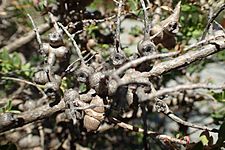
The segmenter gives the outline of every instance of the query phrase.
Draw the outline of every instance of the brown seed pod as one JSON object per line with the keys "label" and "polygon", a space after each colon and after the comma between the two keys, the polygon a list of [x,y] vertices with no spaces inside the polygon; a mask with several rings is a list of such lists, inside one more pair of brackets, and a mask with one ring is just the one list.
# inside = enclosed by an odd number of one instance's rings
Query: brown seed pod
{"label": "brown seed pod", "polygon": [[150,40],[143,40],[145,41],[142,40],[138,43],[137,48],[139,53],[143,56],[151,55],[152,54],[156,52],[156,47],[154,43]]}
{"label": "brown seed pod", "polygon": [[126,61],[126,56],[125,55],[121,53],[113,52],[111,55],[111,59],[114,66],[119,66],[125,63]]}
{"label": "brown seed pod", "polygon": [[56,82],[49,82],[45,84],[44,91],[48,97],[49,100],[55,103],[52,104],[58,103],[60,100],[62,93],[61,89],[60,88],[60,84],[59,84]]}
{"label": "brown seed pod", "polygon": [[77,90],[71,89],[69,89],[65,91],[64,94],[64,99],[65,103],[69,103],[75,101],[73,100],[78,100],[79,98],[79,94]]}
{"label": "brown seed pod", "polygon": [[69,51],[65,46],[61,46],[57,48],[55,48],[52,50],[54,53],[56,57],[56,58],[61,59],[66,57],[66,55]]}
{"label": "brown seed pod", "polygon": [[54,33],[50,33],[49,36],[49,43],[51,47],[56,48],[64,45],[63,40],[62,34],[57,32],[52,32]]}
{"label": "brown seed pod", "polygon": [[40,84],[46,84],[48,81],[47,73],[45,71],[41,70],[41,71],[36,72],[34,75],[33,79],[35,83]]}
{"label": "brown seed pod", "polygon": [[[85,111],[84,122],[84,126],[87,130],[88,132],[91,131],[96,131],[100,125],[101,121],[105,120],[104,119],[104,114],[105,110],[104,107],[96,107],[92,109],[86,109]],[[95,96],[92,100],[90,104],[100,105],[104,105],[103,100],[103,99],[98,96]]]}
{"label": "brown seed pod", "polygon": [[99,93],[100,95],[106,93],[108,91],[106,87],[107,87],[105,80],[105,75],[101,72],[97,72],[93,74],[89,77],[89,83],[90,87],[94,89],[98,95]]}
{"label": "brown seed pod", "polygon": [[85,129],[86,128],[88,132],[92,131],[96,131],[100,125],[100,121],[94,118],[87,115],[85,115],[84,118],[84,123],[83,121],[84,125]]}
{"label": "brown seed pod", "polygon": [[92,73],[93,75],[94,69],[92,67],[84,65],[82,65],[75,73],[76,77],[77,75],[77,81],[79,82],[86,83],[90,80],[87,79],[89,79],[89,75],[90,77]]}
{"label": "brown seed pod", "polygon": [[[100,98],[97,94],[92,100],[90,104],[100,105],[104,105],[103,100],[104,99]],[[104,107],[96,107],[92,109],[97,112],[102,113],[105,111]]]}

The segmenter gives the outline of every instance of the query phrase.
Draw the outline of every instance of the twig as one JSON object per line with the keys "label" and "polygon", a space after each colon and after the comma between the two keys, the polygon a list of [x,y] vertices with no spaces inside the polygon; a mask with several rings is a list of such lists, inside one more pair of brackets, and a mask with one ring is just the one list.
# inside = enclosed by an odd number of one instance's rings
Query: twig
{"label": "twig", "polygon": [[204,30],[203,34],[201,38],[201,41],[205,39],[207,32],[208,31],[210,27],[213,22],[217,17],[225,8],[225,4],[223,4],[213,15],[209,20],[205,29]]}
{"label": "twig", "polygon": [[170,114],[166,114],[167,116],[176,122],[185,126],[187,126],[193,128],[200,129],[201,130],[205,130],[213,132],[218,132],[217,129],[212,129],[208,127],[201,125],[194,124],[183,120],[174,114],[172,113],[168,113]]}
{"label": "twig", "polygon": [[59,22],[58,23],[58,24],[63,30],[65,32],[72,42],[73,46],[74,46],[78,56],[82,63],[84,63],[84,61],[83,57],[81,53],[81,51],[76,42],[74,39],[74,38],[63,25]]}
{"label": "twig", "polygon": [[116,26],[117,24],[115,39],[114,43],[115,41],[115,46],[116,52],[120,53],[121,49],[120,40],[120,30],[121,20],[120,19],[122,6],[123,4],[123,0],[121,0],[118,2],[118,6],[117,19]]}
{"label": "twig", "polygon": [[54,27],[57,33],[58,31],[59,35],[62,31],[58,25],[57,22],[56,18],[55,18],[51,12],[48,12],[49,17],[51,21],[52,22]]}
{"label": "twig", "polygon": [[27,15],[29,18],[32,24],[34,32],[35,32],[37,41],[41,49],[43,45],[41,39],[38,29],[32,18],[30,14],[27,14]]}
{"label": "twig", "polygon": [[151,36],[150,35],[150,40],[152,40],[165,30],[169,25],[171,22],[168,22],[164,25],[163,26],[158,32]]}
{"label": "twig", "polygon": [[203,89],[219,90],[224,89],[225,89],[225,84],[219,85],[211,85],[200,83],[196,84],[191,84],[179,85],[174,87],[166,88],[160,90],[147,95],[146,97],[140,100],[140,102],[144,102],[155,98],[161,96],[175,92],[186,90]]}
{"label": "twig", "polygon": [[99,105],[95,104],[92,104],[88,105],[80,107],[76,107],[73,109],[78,110],[92,109],[98,107],[110,108],[110,106],[108,105]]}
{"label": "twig", "polygon": [[221,24],[214,20],[214,22],[222,31],[223,29],[224,34],[225,32],[225,30]]}
{"label": "twig", "polygon": [[113,74],[113,76],[114,76],[118,75],[122,73],[127,69],[132,68],[130,67],[135,67],[144,62],[149,61],[155,59],[163,58],[168,57],[174,56],[179,54],[181,52],[177,51],[175,52],[165,53],[161,54],[157,54],[145,56],[139,58],[131,61],[125,64],[116,70]]}
{"label": "twig", "polygon": [[155,2],[155,5],[159,6],[155,9],[153,16],[152,17],[152,21],[150,22],[151,26],[154,26],[160,22],[160,15],[162,14],[161,5],[161,1],[159,0],[155,0],[154,4]]}
{"label": "twig", "polygon": [[147,40],[148,36],[149,38],[149,30],[150,32],[148,25],[148,21],[149,23],[148,19],[148,15],[149,16],[147,11],[146,8],[144,0],[140,0],[143,10],[144,14],[144,41]]}
{"label": "twig", "polygon": [[43,141],[45,141],[44,137],[45,139],[45,135],[44,131],[43,126],[40,122],[38,125],[39,135],[40,133],[41,144],[42,150],[45,150],[45,142]]}
{"label": "twig", "polygon": [[[28,43],[34,39],[36,35],[34,31],[33,30],[29,32],[28,31],[27,35],[23,35],[21,38],[17,39],[9,44],[1,48],[0,51],[4,50],[5,49],[9,51],[10,52],[12,52],[16,50],[24,45]],[[43,34],[45,32],[50,29],[50,27],[48,23],[44,24],[43,24],[36,28],[40,29],[39,30],[39,34]]]}
{"label": "twig", "polygon": [[[148,135],[152,136],[157,139],[164,141],[169,141],[180,144],[187,144],[187,141],[171,137],[167,135],[163,135],[153,131],[148,130],[147,133]],[[120,121],[115,118],[111,118],[115,123],[116,121],[116,125],[118,125],[118,126],[123,128],[126,129],[136,132],[143,133],[144,131],[144,129],[135,127],[131,125]]]}
{"label": "twig", "polygon": [[112,19],[116,18],[116,15],[112,15],[112,16],[101,19],[90,19],[82,20],[83,25],[84,24],[89,23],[93,24],[96,23],[101,23]]}
{"label": "twig", "polygon": [[141,105],[142,113],[143,128],[144,130],[143,134],[144,134],[142,139],[145,150],[146,150],[150,149],[148,148],[147,135],[147,129],[148,131],[147,126],[148,128],[147,121],[147,109],[146,105]]}
{"label": "twig", "polygon": [[27,80],[12,77],[0,77],[3,79],[7,80],[11,80],[19,82],[21,82],[34,86],[44,95],[45,95],[44,91],[40,88],[44,88],[44,86],[43,85],[39,85],[31,82],[29,81],[25,81]]}
{"label": "twig", "polygon": [[197,125],[183,120],[177,116],[171,111],[166,103],[167,102],[165,102],[162,100],[156,98],[156,101],[154,107],[156,110],[156,111],[164,113],[166,115],[174,121],[185,126],[198,129],[203,130],[205,130],[213,132],[218,132],[218,130],[216,129],[212,129],[208,127],[200,125]]}
{"label": "twig", "polygon": [[211,40],[214,40],[221,37],[225,37],[225,35],[223,34],[219,35],[218,35],[205,39],[193,44],[192,44],[189,46],[183,49],[185,50],[182,51],[187,51],[191,49],[195,48],[204,44],[208,44]]}

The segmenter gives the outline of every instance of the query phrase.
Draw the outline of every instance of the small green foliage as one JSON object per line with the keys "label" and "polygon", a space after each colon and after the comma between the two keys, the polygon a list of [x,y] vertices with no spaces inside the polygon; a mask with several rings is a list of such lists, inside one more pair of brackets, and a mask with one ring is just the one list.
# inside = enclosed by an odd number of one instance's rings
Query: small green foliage
{"label": "small green foliage", "polygon": [[18,53],[15,53],[9,54],[7,50],[4,50],[0,52],[0,74],[4,75],[8,75],[13,73],[14,75],[18,75],[22,76],[26,78],[28,78],[32,77],[34,70],[31,66],[30,63],[22,64],[22,62]]}
{"label": "small green foliage", "polygon": [[200,141],[201,141],[203,145],[208,145],[209,140],[207,138],[205,135],[201,135],[200,137]]}
{"label": "small green foliage", "polygon": [[182,35],[179,40],[183,40],[187,41],[191,38],[195,38],[195,39],[199,38],[202,34],[207,20],[200,8],[200,7],[196,5],[184,4],[182,5],[181,6],[181,15],[180,20],[181,26],[180,31],[182,34]]}
{"label": "small green foliage", "polygon": [[219,52],[216,54],[215,54],[218,60],[221,61],[225,61],[225,51],[224,50]]}
{"label": "small green foliage", "polygon": [[0,52],[0,60],[1,64],[0,65],[1,68],[0,73],[5,74],[6,74],[12,71],[17,70],[19,69],[21,65],[21,61],[18,54],[16,53],[14,53],[10,56],[8,52],[6,51],[8,50],[2,50],[4,51]]}
{"label": "small green foliage", "polygon": [[128,57],[132,56],[133,53],[132,50],[128,49],[130,48],[126,48],[122,50],[124,51],[126,56]]}
{"label": "small green foliage", "polygon": [[224,121],[225,117],[225,106],[224,108],[225,104],[225,90],[223,91],[218,93],[217,91],[217,93],[213,92],[211,92],[214,99],[223,104],[222,105],[222,106],[217,108],[212,114],[213,115],[211,115],[215,122]]}
{"label": "small green foliage", "polygon": [[217,92],[212,92],[212,96],[219,102],[221,102],[225,103],[225,89],[224,91],[217,93],[219,92],[215,93]]}
{"label": "small green foliage", "polygon": [[224,108],[225,105],[223,105],[223,106],[216,109],[211,115],[215,122],[218,123],[220,121],[224,121],[225,119],[225,106]]}
{"label": "small green foliage", "polygon": [[99,44],[97,45],[98,49],[100,49],[101,56],[106,60],[110,55],[110,54],[109,50],[110,46],[109,44]]}
{"label": "small green foliage", "polygon": [[137,14],[137,11],[139,7],[139,0],[127,0],[127,5],[128,5],[131,12],[135,14]]}
{"label": "small green foliage", "polygon": [[188,72],[191,74],[195,72],[195,73],[198,72],[198,73],[203,70],[205,66],[207,63],[206,59],[205,61],[199,61],[195,63],[189,65],[187,69],[187,73]]}
{"label": "small green foliage", "polygon": [[0,110],[0,114],[3,113],[8,112],[15,113],[19,113],[21,112],[17,110],[13,110],[12,107],[12,100],[8,100],[6,104],[4,105],[6,106],[1,107]]}
{"label": "small green foliage", "polygon": [[87,88],[86,84],[82,83],[81,82],[79,89],[79,90],[81,93],[86,91],[87,89]]}
{"label": "small green foliage", "polygon": [[143,34],[143,30],[138,26],[137,25],[133,27],[132,27],[130,32],[128,33],[131,35],[135,36],[135,37],[140,35]]}
{"label": "small green foliage", "polygon": [[88,34],[94,36],[93,30],[94,31],[99,29],[100,28],[96,25],[92,25],[94,24],[91,25],[86,27],[86,30]]}

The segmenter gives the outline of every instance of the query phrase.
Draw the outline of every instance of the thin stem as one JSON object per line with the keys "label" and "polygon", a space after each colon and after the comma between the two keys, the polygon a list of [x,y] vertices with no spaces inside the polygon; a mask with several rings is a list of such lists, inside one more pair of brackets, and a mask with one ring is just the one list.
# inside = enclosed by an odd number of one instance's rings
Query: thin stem
{"label": "thin stem", "polygon": [[140,0],[143,10],[144,14],[144,41],[147,40],[147,39],[149,36],[148,19],[148,14],[145,4],[144,0]]}
{"label": "thin stem", "polygon": [[25,81],[27,80],[12,77],[0,77],[3,79],[7,80],[11,80],[24,83],[34,86],[44,95],[45,95],[44,91],[40,88],[44,88],[44,86],[43,85],[39,85],[31,82],[29,81]]}
{"label": "thin stem", "polygon": [[213,22],[217,17],[225,8],[225,4],[223,4],[213,15],[209,20],[205,29],[201,38],[201,40],[204,40],[206,36],[207,32],[212,24]]}
{"label": "thin stem", "polygon": [[72,42],[73,46],[74,46],[78,56],[81,61],[81,63],[85,64],[84,63],[84,60],[82,55],[81,52],[81,51],[76,42],[74,39],[74,38],[63,25],[59,22],[58,23],[58,24],[63,30],[65,32]]}
{"label": "thin stem", "polygon": [[117,24],[115,39],[114,43],[115,41],[115,46],[116,52],[120,53],[121,49],[120,40],[120,32],[121,18],[120,20],[121,15],[121,11],[123,3],[123,1],[121,0],[118,2],[118,6],[117,19],[116,26]]}
{"label": "thin stem", "polygon": [[43,45],[41,39],[40,35],[38,31],[38,29],[35,23],[34,22],[34,21],[31,16],[32,15],[28,14],[27,15],[29,18],[32,24],[34,32],[35,32],[37,41],[41,49]]}

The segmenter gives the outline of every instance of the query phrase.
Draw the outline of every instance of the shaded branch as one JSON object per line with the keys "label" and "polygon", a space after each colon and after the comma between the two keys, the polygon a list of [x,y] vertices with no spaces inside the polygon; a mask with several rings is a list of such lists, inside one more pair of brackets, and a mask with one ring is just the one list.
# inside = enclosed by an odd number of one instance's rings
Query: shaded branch
{"label": "shaded branch", "polygon": [[122,73],[127,69],[132,68],[130,67],[135,67],[140,64],[145,62],[148,61],[155,59],[163,58],[167,57],[171,57],[176,55],[180,53],[178,50],[177,52],[173,52],[167,53],[157,54],[145,56],[138,58],[127,63],[122,66],[116,70],[113,74],[113,76],[118,75]]}
{"label": "shaded branch", "polygon": [[[12,52],[16,50],[26,44],[30,42],[34,39],[35,39],[36,35],[36,34],[33,30],[29,32],[25,35],[15,40],[9,44],[1,48],[0,51],[4,50],[5,49],[10,52]],[[39,30],[38,29],[40,35],[41,34],[42,34],[50,29],[50,25],[48,23],[44,23],[46,24],[43,24],[37,27]]]}
{"label": "shaded branch", "polygon": [[2,132],[15,128],[20,127],[29,123],[42,119],[49,117],[55,113],[59,111],[63,111],[65,108],[65,104],[63,100],[61,100],[60,103],[52,107],[49,106],[49,104],[44,105],[29,111],[23,112],[20,114],[14,116],[14,119],[10,124],[3,122],[8,120],[1,120],[0,125],[0,132]]}
{"label": "shaded branch", "polygon": [[194,51],[190,51],[186,53],[185,54],[171,60],[159,63],[153,66],[152,70],[150,72],[146,72],[142,73],[142,76],[152,77],[155,76],[159,76],[165,73],[178,68],[185,66],[187,66],[196,61],[199,60],[206,58],[208,56],[218,52],[224,50],[225,46],[224,37],[223,39],[214,41],[212,41],[207,45],[198,50]]}
{"label": "shaded branch", "polygon": [[218,130],[216,129],[212,129],[208,127],[201,125],[194,124],[183,120],[177,116],[171,111],[166,103],[167,102],[162,101],[164,100],[156,99],[156,101],[154,105],[154,107],[156,110],[156,111],[164,113],[166,115],[174,121],[185,126],[198,129],[203,130],[205,130],[213,132],[218,132]]}
{"label": "shaded branch", "polygon": [[152,93],[150,94],[146,94],[146,96],[141,99],[140,98],[140,102],[144,102],[150,100],[151,100],[160,96],[162,96],[168,94],[172,94],[170,93],[186,90],[203,89],[219,90],[224,89],[225,89],[225,84],[219,85],[211,85],[200,83],[196,84],[191,84],[179,85],[174,87],[166,88],[160,90]]}
{"label": "shaded branch", "polygon": [[206,36],[207,32],[208,31],[210,27],[213,22],[217,17],[225,8],[225,4],[223,4],[213,15],[209,20],[205,29],[201,38],[201,40],[204,40]]}
{"label": "shaded branch", "polygon": [[120,32],[121,18],[120,20],[122,6],[123,4],[123,0],[119,0],[118,4],[117,19],[116,26],[117,24],[115,39],[115,46],[116,52],[120,53],[121,49],[120,40]]}
{"label": "shaded branch", "polygon": [[[160,134],[156,132],[148,130],[146,134],[150,136],[152,136],[157,139],[164,141],[168,141],[181,144],[187,144],[187,141],[179,139],[166,135]],[[116,125],[125,129],[127,129],[135,132],[144,133],[144,129],[135,127],[131,125],[120,121],[115,118],[110,118],[115,122],[117,122]]]}
{"label": "shaded branch", "polygon": [[74,39],[74,38],[63,25],[59,22],[58,23],[58,24],[63,30],[67,35],[72,42],[73,46],[74,46],[78,56],[82,63],[84,63],[84,61],[83,57],[81,53],[81,51],[76,42]]}

